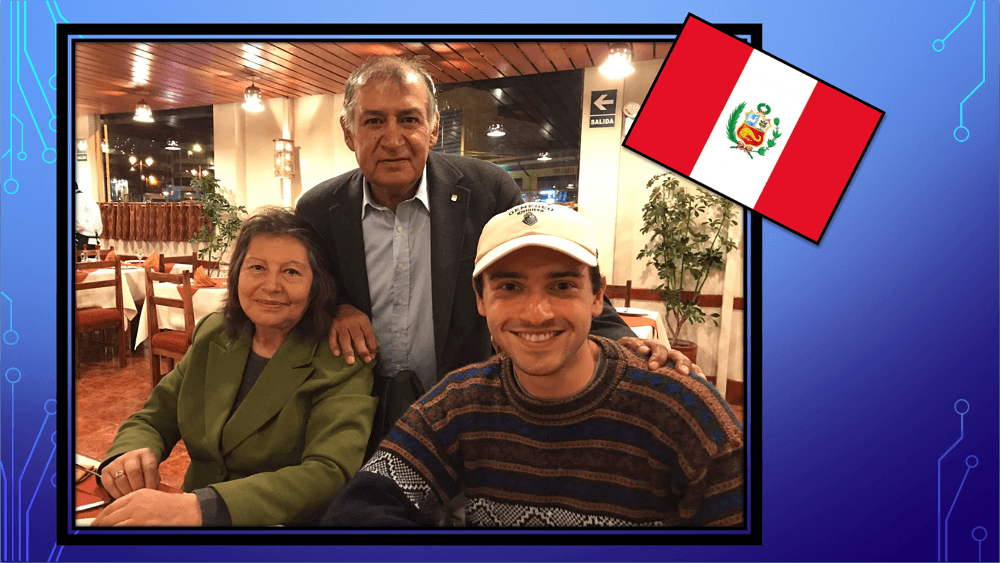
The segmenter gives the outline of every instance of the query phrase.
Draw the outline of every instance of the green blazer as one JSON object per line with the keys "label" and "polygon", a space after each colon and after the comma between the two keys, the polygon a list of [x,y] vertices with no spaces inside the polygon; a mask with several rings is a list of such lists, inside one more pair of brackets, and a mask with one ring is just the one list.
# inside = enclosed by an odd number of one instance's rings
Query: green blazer
{"label": "green blazer", "polygon": [[275,353],[238,409],[230,416],[251,346],[251,338],[230,339],[223,331],[221,315],[213,314],[199,323],[186,356],[156,385],[142,410],[128,418],[120,428],[106,458],[148,446],[162,463],[179,439],[183,439],[192,460],[182,485],[185,492],[212,485],[226,503],[234,526],[315,525],[345,481],[360,468],[377,400],[371,396],[373,378],[370,364],[347,365],[342,358],[333,356],[326,342],[304,341],[292,332]]}

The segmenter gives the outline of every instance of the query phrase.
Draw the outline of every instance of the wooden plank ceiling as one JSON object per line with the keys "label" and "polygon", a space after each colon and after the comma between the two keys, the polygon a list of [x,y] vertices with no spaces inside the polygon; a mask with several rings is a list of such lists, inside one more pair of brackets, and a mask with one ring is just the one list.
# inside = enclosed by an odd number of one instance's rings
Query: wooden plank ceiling
{"label": "wooden plank ceiling", "polygon": [[[498,43],[102,43],[77,41],[75,56],[76,112],[78,116],[133,112],[140,98],[144,98],[154,111],[208,105],[242,102],[244,89],[251,84],[249,76],[254,75],[265,99],[342,93],[348,74],[368,57],[388,54],[419,58],[424,61],[437,83],[453,83],[511,77],[599,66],[604,60],[612,43],[566,43],[550,42]],[[632,43],[635,61],[664,58],[672,43]]]}

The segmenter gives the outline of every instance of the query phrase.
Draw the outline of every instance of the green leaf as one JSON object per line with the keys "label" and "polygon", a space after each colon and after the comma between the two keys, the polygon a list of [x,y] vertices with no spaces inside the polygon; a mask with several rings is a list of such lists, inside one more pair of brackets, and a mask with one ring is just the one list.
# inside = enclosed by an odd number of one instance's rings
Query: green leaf
{"label": "green leaf", "polygon": [[774,118],[773,122],[775,125],[776,126],[780,124],[780,119],[776,117],[777,118]]}
{"label": "green leaf", "polygon": [[766,149],[762,147],[763,148],[758,149],[757,152],[760,155],[764,155],[766,151]]}
{"label": "green leaf", "polygon": [[746,104],[745,102],[741,102],[730,115],[727,122],[727,136],[732,142],[738,144],[738,141],[735,133],[737,124],[740,116]]}
{"label": "green leaf", "polygon": [[645,247],[640,249],[635,257],[655,272],[661,284],[655,288],[664,305],[671,334],[675,334],[679,327],[688,322],[694,324],[703,323],[709,318],[696,302],[682,299],[684,290],[698,294],[708,277],[725,268],[725,253],[736,246],[736,241],[729,237],[729,227],[732,223],[732,218],[740,213],[740,208],[728,200],[688,184],[682,185],[677,177],[669,174],[654,177],[656,181],[649,184],[648,200],[643,206],[641,233],[648,237]]}
{"label": "green leaf", "polygon": [[769,148],[775,147],[776,143],[774,140],[768,140],[767,143]]}

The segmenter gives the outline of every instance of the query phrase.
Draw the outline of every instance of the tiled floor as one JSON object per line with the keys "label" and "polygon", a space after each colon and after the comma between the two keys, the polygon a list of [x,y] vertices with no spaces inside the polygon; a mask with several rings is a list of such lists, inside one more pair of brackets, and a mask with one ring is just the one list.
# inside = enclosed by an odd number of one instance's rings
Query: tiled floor
{"label": "tiled floor", "polygon": [[[138,353],[127,358],[129,364],[123,369],[119,367],[117,357],[103,361],[81,364],[79,378],[75,380],[76,452],[99,461],[103,459],[113,440],[119,426],[132,414],[141,409],[152,389],[148,356]],[[160,467],[161,482],[180,489],[189,459],[184,443],[180,442]]]}

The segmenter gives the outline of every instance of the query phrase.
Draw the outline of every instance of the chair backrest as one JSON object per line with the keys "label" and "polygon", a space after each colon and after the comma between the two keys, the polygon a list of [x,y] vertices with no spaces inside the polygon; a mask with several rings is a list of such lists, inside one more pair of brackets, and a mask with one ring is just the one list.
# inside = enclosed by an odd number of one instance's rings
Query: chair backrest
{"label": "chair backrest", "polygon": [[630,307],[631,297],[631,280],[627,280],[625,286],[613,285],[606,285],[605,292],[609,299],[618,298],[624,298],[624,307]]}
{"label": "chair backrest", "polygon": [[221,260],[213,260],[211,261],[198,259],[196,266],[201,266],[207,270],[217,270],[220,268]]}
{"label": "chair backrest", "polygon": [[[191,282],[192,278],[192,272],[187,271],[176,274],[172,274],[156,272],[151,269],[147,269],[146,276],[146,291],[145,306],[150,308],[146,314],[148,326],[148,333],[150,337],[160,332],[157,311],[157,307],[169,307],[182,309],[184,317],[184,330],[188,344],[191,343],[195,323],[194,319]],[[177,285],[180,299],[156,296],[154,292],[154,285],[158,281]]]}
{"label": "chair backrest", "polygon": [[188,255],[185,255],[169,257],[161,255],[159,262],[159,273],[165,273],[165,266],[167,263],[178,264],[190,264],[192,272],[199,265],[199,261],[197,257],[197,250]]}
{"label": "chair backrest", "polygon": [[97,259],[104,259],[99,256],[100,250],[98,249],[87,249],[85,250],[75,250],[76,261],[78,262],[88,260],[92,258]]}
{"label": "chair backrest", "polygon": [[83,271],[95,269],[114,269],[115,273],[114,278],[97,281],[89,281],[85,280],[75,284],[75,290],[79,290],[94,289],[104,287],[115,287],[115,296],[116,308],[120,314],[124,315],[124,305],[122,287],[121,262],[117,260],[111,260],[109,261],[87,262],[78,262],[75,266],[75,271]]}

